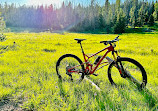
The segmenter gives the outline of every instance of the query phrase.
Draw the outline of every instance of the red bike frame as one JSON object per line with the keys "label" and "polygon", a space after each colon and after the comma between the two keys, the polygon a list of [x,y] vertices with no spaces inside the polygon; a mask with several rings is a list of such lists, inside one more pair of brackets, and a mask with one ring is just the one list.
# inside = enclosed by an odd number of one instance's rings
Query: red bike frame
{"label": "red bike frame", "polygon": [[[85,71],[85,72],[89,74],[93,74],[95,72],[99,65],[106,63],[107,63],[106,65],[104,66],[108,65],[108,63],[109,62],[105,62],[101,63],[108,53],[110,52],[115,52],[117,55],[118,56],[117,52],[114,50],[114,46],[111,44],[109,44],[111,45],[101,50],[96,53],[91,55],[91,56],[86,55],[84,52],[83,48],[82,48],[82,44],[80,42],[80,44],[82,51],[82,52],[84,59],[85,63],[84,63],[81,65],[86,64]],[[100,60],[99,61],[93,69],[93,65],[88,62],[88,60],[92,57],[93,57],[102,52],[106,50],[107,50]],[[72,68],[71,68],[67,71],[72,72],[80,73],[78,72],[80,71],[71,70],[74,69],[76,67],[81,66],[79,65],[77,66],[76,66]],[[112,53],[113,56],[115,61],[116,61],[116,57],[115,57],[114,53]],[[87,60],[86,58],[87,56]]]}

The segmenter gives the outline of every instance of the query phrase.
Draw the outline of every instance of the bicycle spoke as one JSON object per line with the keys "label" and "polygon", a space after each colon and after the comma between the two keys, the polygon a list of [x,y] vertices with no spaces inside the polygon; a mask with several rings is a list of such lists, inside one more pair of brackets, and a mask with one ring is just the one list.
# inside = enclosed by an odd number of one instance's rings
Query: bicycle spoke
{"label": "bicycle spoke", "polygon": [[124,72],[125,75],[121,75],[121,77],[119,77],[118,71],[119,73],[118,68],[116,71],[115,63],[113,63],[113,64],[109,66],[108,72],[108,76],[111,83],[113,84],[122,85],[120,84],[129,85],[129,82],[126,80],[129,80],[136,84],[138,86],[142,86],[142,84],[146,85],[147,79],[146,72],[145,72],[143,67],[136,61],[132,59],[128,58],[121,58],[119,62],[121,62],[119,67],[123,69],[124,68],[123,72]]}
{"label": "bicycle spoke", "polygon": [[60,63],[57,67],[58,75],[59,75],[61,76],[63,80],[67,81],[71,80],[72,81],[79,81],[81,79],[82,73],[81,74],[78,72],[82,71],[82,68],[79,62],[76,58],[72,57],[66,57],[62,59],[61,58]]}

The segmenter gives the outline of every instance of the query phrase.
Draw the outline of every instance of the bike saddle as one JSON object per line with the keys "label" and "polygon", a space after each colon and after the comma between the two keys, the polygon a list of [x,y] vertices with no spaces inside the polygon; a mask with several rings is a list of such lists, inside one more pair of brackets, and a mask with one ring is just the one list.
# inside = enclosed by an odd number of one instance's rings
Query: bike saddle
{"label": "bike saddle", "polygon": [[77,43],[82,43],[80,42],[87,39],[73,39],[77,41]]}

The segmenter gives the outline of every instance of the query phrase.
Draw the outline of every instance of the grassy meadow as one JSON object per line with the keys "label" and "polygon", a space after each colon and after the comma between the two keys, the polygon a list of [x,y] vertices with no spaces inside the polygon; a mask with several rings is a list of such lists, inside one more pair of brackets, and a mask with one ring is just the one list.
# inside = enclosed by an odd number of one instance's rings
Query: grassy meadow
{"label": "grassy meadow", "polygon": [[[44,111],[61,110],[65,111],[84,110],[91,111],[96,110],[113,111],[111,110],[117,111],[119,110],[130,111],[136,110],[141,111],[146,111],[153,110],[158,111],[158,33],[154,32],[151,33],[146,33],[142,34],[134,33],[136,34],[129,33],[120,35],[120,40],[116,48],[119,52],[119,55],[123,57],[129,57],[134,59],[141,63],[144,67],[147,73],[148,79],[147,87],[148,91],[140,91],[133,85],[128,86],[120,88],[113,87],[110,83],[107,76],[107,67],[104,68],[98,71],[99,76],[90,76],[89,78],[96,84],[100,87],[101,91],[99,91],[87,81],[83,80],[80,84],[64,82],[63,83],[59,82],[56,74],[55,67],[56,63],[60,56],[68,53],[75,54],[83,60],[79,44],[73,38],[83,38],[88,39],[82,43],[86,53],[91,54],[103,49],[106,45],[100,44],[100,41],[106,40],[110,40],[114,39],[118,35],[112,34],[94,34],[64,33],[60,34],[50,33],[6,33],[6,41],[0,43],[0,106],[0,110],[4,110],[9,107],[10,109],[19,110],[35,110]],[[111,57],[110,53],[108,56]]]}

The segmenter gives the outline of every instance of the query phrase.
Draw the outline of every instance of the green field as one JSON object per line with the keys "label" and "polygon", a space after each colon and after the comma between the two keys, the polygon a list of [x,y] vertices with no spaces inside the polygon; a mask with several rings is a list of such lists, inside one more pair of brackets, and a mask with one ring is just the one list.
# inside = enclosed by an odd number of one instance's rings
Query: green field
{"label": "green field", "polygon": [[[84,80],[79,84],[71,82],[70,83],[66,82],[60,83],[56,74],[55,67],[56,63],[60,56],[67,53],[75,54],[83,60],[81,53],[80,47],[73,38],[83,38],[88,39],[82,43],[86,53],[91,54],[104,48],[106,46],[99,42],[105,40],[110,40],[114,39],[118,35],[110,34],[88,34],[66,33],[59,34],[47,33],[6,33],[6,41],[0,43],[0,107],[0,111],[8,108],[16,110],[37,110],[41,111],[64,110],[72,110],[70,111],[79,110],[85,110],[89,111],[98,110],[115,111],[122,110],[127,111],[140,110],[138,111],[158,110],[158,33],[150,32],[152,33],[136,34],[124,34],[120,35],[120,40],[116,48],[119,52],[120,56],[125,57],[129,57],[134,59],[140,62],[144,67],[147,73],[148,79],[147,87],[148,91],[140,91],[133,85],[127,86],[127,85],[121,88],[112,87],[107,76],[107,66],[99,71],[98,72],[99,76],[90,76],[89,78],[96,84],[100,87],[101,91],[99,91],[93,86],[88,81]],[[110,57],[112,55],[107,55]]]}

